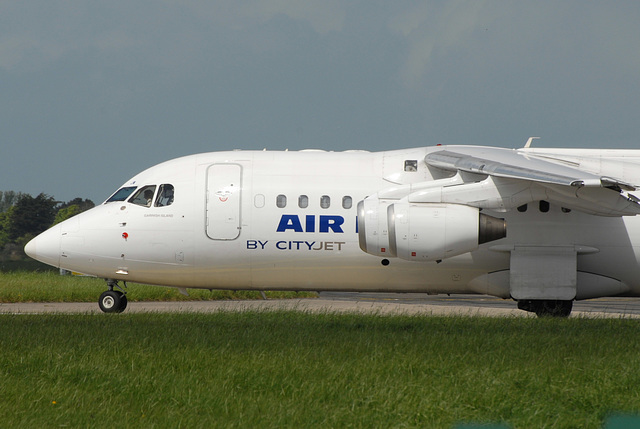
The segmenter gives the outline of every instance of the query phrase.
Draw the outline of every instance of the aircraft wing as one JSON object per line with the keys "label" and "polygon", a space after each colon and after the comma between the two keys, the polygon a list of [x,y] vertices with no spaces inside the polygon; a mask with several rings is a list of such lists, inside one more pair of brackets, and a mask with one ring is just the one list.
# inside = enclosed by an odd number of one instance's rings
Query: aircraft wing
{"label": "aircraft wing", "polygon": [[433,151],[425,156],[425,162],[430,166],[449,171],[458,171],[496,177],[509,180],[526,181],[543,186],[547,191],[549,199],[564,206],[595,214],[612,216],[640,214],[640,200],[628,192],[635,191],[637,187],[616,178],[599,175],[582,170],[576,165],[561,159],[553,159],[546,155],[544,159],[526,151],[500,148],[460,146]]}

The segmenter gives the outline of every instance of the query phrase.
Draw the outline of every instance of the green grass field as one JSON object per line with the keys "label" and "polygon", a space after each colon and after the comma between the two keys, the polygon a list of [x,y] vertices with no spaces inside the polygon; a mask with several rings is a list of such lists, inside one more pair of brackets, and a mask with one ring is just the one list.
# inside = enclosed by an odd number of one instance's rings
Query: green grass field
{"label": "green grass field", "polygon": [[0,421],[3,427],[385,427],[452,427],[467,423],[504,423],[513,428],[554,427],[601,427],[605,418],[615,412],[630,413],[640,412],[640,327],[636,320],[449,317],[316,314],[280,311],[195,314],[0,315]]}
{"label": "green grass field", "polygon": [[[97,302],[98,298],[103,291],[107,290],[106,282],[102,279],[67,275],[62,277],[57,271],[31,272],[22,271],[0,272],[0,303],[33,302]],[[174,288],[152,286],[129,283],[127,291],[127,297],[129,301],[177,301],[200,300],[233,299],[261,299],[261,294],[256,291],[216,291],[189,289],[189,296],[183,295]],[[278,292],[270,291],[265,293],[268,298],[282,298],[315,297],[315,293]]]}

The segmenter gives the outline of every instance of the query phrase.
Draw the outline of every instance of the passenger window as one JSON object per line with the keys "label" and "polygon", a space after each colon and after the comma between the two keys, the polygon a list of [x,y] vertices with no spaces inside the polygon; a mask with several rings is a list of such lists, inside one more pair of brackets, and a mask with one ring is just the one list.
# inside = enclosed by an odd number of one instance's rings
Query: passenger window
{"label": "passenger window", "polygon": [[155,185],[149,185],[140,188],[128,201],[133,204],[146,207],[150,207],[152,202],[156,187]]}
{"label": "passenger window", "polygon": [[418,161],[416,160],[405,160],[404,165],[404,171],[407,172],[417,172],[418,168]]}
{"label": "passenger window", "polygon": [[328,209],[330,206],[330,197],[326,195],[324,195],[321,197],[320,204],[321,208],[324,209]]}
{"label": "passenger window", "polygon": [[300,208],[307,208],[308,206],[308,196],[306,195],[300,195],[298,200],[298,204]]}
{"label": "passenger window", "polygon": [[342,207],[345,209],[351,209],[352,207],[352,197],[350,196],[344,196],[342,200]]}
{"label": "passenger window", "polygon": [[526,212],[527,210],[527,204],[523,204],[525,205],[518,206],[517,209],[520,212]]}
{"label": "passenger window", "polygon": [[156,198],[155,205],[157,207],[161,207],[168,206],[172,204],[174,200],[174,189],[173,185],[169,184],[162,184],[160,186],[158,194]]}
{"label": "passenger window", "polygon": [[254,204],[256,208],[263,208],[265,205],[265,196],[262,194],[256,194],[254,198]]}
{"label": "passenger window", "polygon": [[134,186],[132,187],[124,187],[115,192],[106,202],[106,203],[119,201],[124,201],[135,191],[136,187]]}
{"label": "passenger window", "polygon": [[287,198],[285,195],[281,194],[277,196],[276,201],[276,206],[279,208],[285,208],[287,203]]}

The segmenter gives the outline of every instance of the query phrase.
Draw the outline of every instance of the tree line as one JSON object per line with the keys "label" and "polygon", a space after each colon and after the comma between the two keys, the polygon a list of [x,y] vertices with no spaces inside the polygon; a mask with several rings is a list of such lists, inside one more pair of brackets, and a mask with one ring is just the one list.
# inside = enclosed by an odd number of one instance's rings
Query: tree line
{"label": "tree line", "polygon": [[19,260],[25,257],[23,249],[27,242],[40,233],[54,225],[95,206],[91,200],[78,198],[65,202],[57,201],[51,196],[42,193],[34,197],[28,194],[11,191],[0,191],[0,257],[1,261],[14,260]]}

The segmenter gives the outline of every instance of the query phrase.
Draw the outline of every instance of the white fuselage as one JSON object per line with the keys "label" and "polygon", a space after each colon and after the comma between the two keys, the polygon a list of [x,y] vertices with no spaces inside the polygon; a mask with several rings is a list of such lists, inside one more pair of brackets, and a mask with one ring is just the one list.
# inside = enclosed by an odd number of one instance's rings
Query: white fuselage
{"label": "white fuselage", "polygon": [[[577,271],[584,276],[596,275],[581,289],[579,273],[577,299],[610,294],[640,295],[640,264],[639,257],[640,219],[636,216],[602,217],[552,204],[543,212],[537,202],[528,202],[526,211],[482,211],[507,221],[507,237],[480,245],[476,250],[437,261],[415,262],[366,254],[358,244],[357,203],[377,193],[443,178],[419,161],[417,168],[405,161],[422,160],[433,147],[376,153],[305,151],[298,152],[240,151],[195,155],[169,161],[142,172],[123,185],[132,187],[172,185],[175,198],[168,206],[147,206],[124,201],[110,201],[53,227],[27,246],[27,253],[51,265],[109,279],[187,288],[384,291],[443,293],[487,293],[508,298],[510,289],[494,273],[506,272],[510,266],[510,248],[577,248]],[[633,183],[640,183],[637,165],[640,151],[598,151],[546,150],[557,158],[583,164],[593,172],[613,175]],[[598,286],[602,279],[616,279],[618,286]]]}

